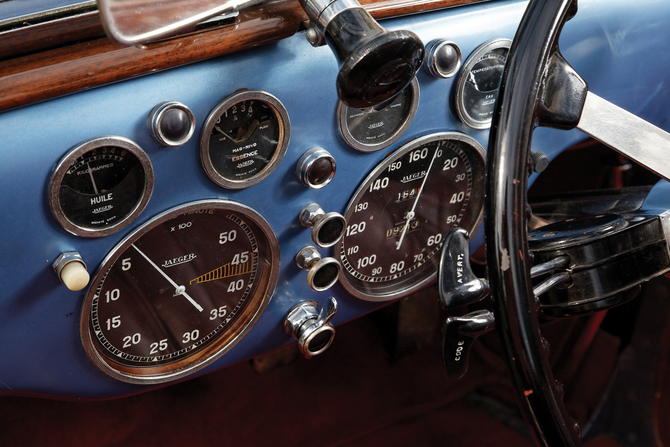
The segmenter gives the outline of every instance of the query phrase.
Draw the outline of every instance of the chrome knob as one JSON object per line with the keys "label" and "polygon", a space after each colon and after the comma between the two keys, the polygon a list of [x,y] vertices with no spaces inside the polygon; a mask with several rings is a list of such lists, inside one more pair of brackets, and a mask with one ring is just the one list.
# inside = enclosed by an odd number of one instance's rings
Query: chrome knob
{"label": "chrome knob", "polygon": [[322,248],[327,248],[336,244],[342,237],[346,228],[346,221],[342,215],[335,212],[325,213],[323,209],[316,203],[311,203],[302,209],[299,215],[300,222],[303,227],[312,228],[312,239],[316,245]]}
{"label": "chrome knob", "polygon": [[336,170],[336,163],[334,158],[329,152],[324,149],[319,147],[315,147],[307,151],[300,157],[296,166],[295,174],[303,185],[313,189],[320,189],[327,185],[334,177]]}
{"label": "chrome knob", "polygon": [[195,132],[195,119],[193,114],[187,106],[175,101],[166,101],[155,106],[150,113],[148,120],[148,125],[151,136],[159,143],[165,146],[175,147],[185,144]]}
{"label": "chrome knob", "polygon": [[341,268],[339,261],[331,257],[322,258],[314,246],[306,246],[297,254],[294,260],[297,266],[308,271],[307,282],[310,288],[317,292],[325,291],[331,287],[337,282]]}
{"label": "chrome knob", "polygon": [[437,39],[430,42],[426,48],[427,55],[424,67],[427,73],[436,78],[449,78],[455,75],[461,67],[462,61],[462,54],[458,45],[453,42],[441,39]]}
{"label": "chrome knob", "polygon": [[298,304],[291,309],[283,320],[283,327],[285,332],[298,340],[298,346],[301,353],[307,358],[320,354],[326,350],[332,343],[335,333],[335,328],[329,323],[337,311],[337,302],[332,296],[326,300],[321,312],[317,313],[318,303],[314,301],[305,301]]}

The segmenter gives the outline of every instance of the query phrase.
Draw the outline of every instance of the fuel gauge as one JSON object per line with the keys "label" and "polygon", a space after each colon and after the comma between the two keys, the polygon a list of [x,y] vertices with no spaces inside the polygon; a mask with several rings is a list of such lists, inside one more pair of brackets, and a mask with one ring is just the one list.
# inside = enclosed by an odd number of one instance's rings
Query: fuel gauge
{"label": "fuel gauge", "polygon": [[125,138],[116,136],[108,136],[90,140],[72,149],[58,163],[51,178],[49,186],[49,202],[52,213],[61,226],[72,234],[85,237],[99,237],[115,233],[130,224],[145,208],[152,193],[154,181],[153,169],[147,154],[135,143]]}
{"label": "fuel gauge", "polygon": [[268,176],[279,164],[286,152],[290,139],[290,121],[286,109],[277,98],[266,92],[241,89],[224,100],[209,114],[202,131],[200,149],[201,162],[208,176],[218,185],[230,189],[241,189],[257,184]]}

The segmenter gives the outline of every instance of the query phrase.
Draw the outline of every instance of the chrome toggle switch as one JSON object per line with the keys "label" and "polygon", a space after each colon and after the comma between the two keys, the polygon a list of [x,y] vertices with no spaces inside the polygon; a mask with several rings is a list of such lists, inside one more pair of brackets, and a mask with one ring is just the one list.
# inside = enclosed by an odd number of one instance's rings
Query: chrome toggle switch
{"label": "chrome toggle switch", "polygon": [[303,208],[299,215],[300,222],[303,227],[312,228],[312,239],[316,245],[322,248],[327,248],[336,244],[343,237],[346,226],[346,221],[342,215],[335,212],[325,213],[323,209],[316,203],[312,203]]}
{"label": "chrome toggle switch", "polygon": [[326,300],[322,308],[321,312],[317,313],[318,303],[314,301],[305,301],[298,304],[291,309],[283,320],[283,327],[285,332],[298,340],[298,346],[300,351],[306,358],[310,358],[323,352],[332,344],[335,333],[335,328],[329,323],[337,311],[337,302],[332,296]]}
{"label": "chrome toggle switch", "polygon": [[307,280],[309,287],[316,292],[324,291],[330,288],[337,282],[341,268],[339,261],[331,257],[322,258],[314,246],[306,246],[297,254],[294,260],[297,266],[308,271]]}

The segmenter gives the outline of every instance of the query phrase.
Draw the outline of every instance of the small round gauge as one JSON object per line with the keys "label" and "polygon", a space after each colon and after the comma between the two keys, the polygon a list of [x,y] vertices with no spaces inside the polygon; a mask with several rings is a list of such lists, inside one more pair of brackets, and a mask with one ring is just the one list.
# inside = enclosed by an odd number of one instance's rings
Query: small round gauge
{"label": "small round gauge", "polygon": [[140,384],[160,383],[186,376],[213,362],[234,346],[253,326],[269,302],[277,281],[280,260],[277,239],[269,225],[258,213],[243,205],[223,200],[204,200],[183,205],[162,213],[134,231],[116,246],[103,261],[90,286],[83,305],[80,327],[83,344],[88,356],[99,369],[117,380]]}
{"label": "small round gauge", "polygon": [[379,105],[364,109],[351,108],[340,101],[338,108],[338,121],[340,133],[343,139],[353,148],[365,152],[371,152],[385,148],[398,140],[411,124],[418,108],[420,93],[418,82],[415,77],[411,84],[394,98]]}
{"label": "small round gauge", "polygon": [[200,153],[202,164],[209,177],[220,186],[231,189],[242,189],[258,183],[265,178],[276,168],[286,152],[290,138],[290,123],[287,111],[279,100],[268,93],[257,91],[241,90],[228,97],[211,112],[206,121],[202,131]]}
{"label": "small round gauge", "polygon": [[461,133],[447,132],[422,137],[408,143],[386,158],[370,173],[349,202],[345,215],[348,226],[339,247],[342,270],[340,280],[345,289],[358,298],[370,301],[385,301],[408,295],[436,277],[442,243],[451,229],[457,225],[472,233],[481,219],[484,194],[484,149],[475,139]]}
{"label": "small round gauge", "polygon": [[50,180],[49,187],[49,202],[52,213],[64,229],[78,236],[89,237],[105,236],[117,232],[132,222],[145,208],[152,194],[154,182],[154,175],[152,166],[148,156],[137,144],[125,138],[116,136],[108,136],[90,140],[72,149],[58,163]]}
{"label": "small round gauge", "polygon": [[495,39],[485,43],[477,48],[467,59],[458,78],[455,97],[455,108],[461,121],[472,128],[483,129],[490,126],[501,79],[511,42],[509,39]]}

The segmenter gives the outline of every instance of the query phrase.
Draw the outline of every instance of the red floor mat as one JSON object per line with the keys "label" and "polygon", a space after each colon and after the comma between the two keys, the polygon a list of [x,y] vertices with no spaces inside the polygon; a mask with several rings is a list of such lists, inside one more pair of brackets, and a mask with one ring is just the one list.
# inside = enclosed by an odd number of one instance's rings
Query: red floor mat
{"label": "red floor mat", "polygon": [[[396,362],[389,362],[380,333],[368,317],[339,326],[335,344],[324,355],[308,360],[302,359],[269,373],[259,375],[245,362],[215,373],[149,393],[103,402],[64,402],[22,397],[0,397],[0,444],[4,446],[197,446],[204,445],[239,446],[311,446],[386,447],[427,446],[471,447],[476,446],[517,447],[532,446],[531,442],[490,416],[486,411],[468,405],[462,399],[479,388],[508,386],[503,376],[475,359],[465,379],[455,382],[446,379],[443,372],[437,334],[429,346]],[[596,447],[612,447],[608,443]]]}

